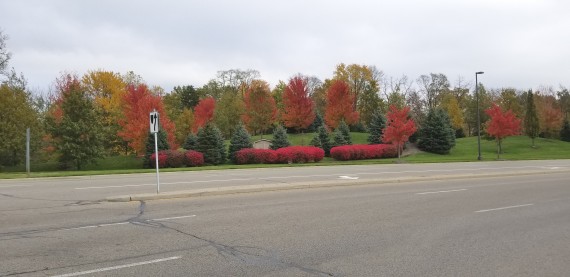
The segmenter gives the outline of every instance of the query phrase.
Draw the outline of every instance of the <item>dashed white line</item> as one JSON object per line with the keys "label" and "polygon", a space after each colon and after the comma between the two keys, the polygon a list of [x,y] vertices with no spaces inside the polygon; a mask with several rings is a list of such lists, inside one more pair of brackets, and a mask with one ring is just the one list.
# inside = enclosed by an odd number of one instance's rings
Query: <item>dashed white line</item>
{"label": "dashed white line", "polygon": [[468,189],[457,189],[455,190],[450,190],[440,191],[424,192],[420,193],[416,193],[416,195],[423,195],[430,194],[445,193],[452,192],[465,191]]}
{"label": "dashed white line", "polygon": [[503,207],[498,208],[490,209],[475,211],[475,213],[480,213],[494,211],[502,210],[507,209],[522,207],[530,206],[534,205],[532,202],[531,204],[527,204],[511,206]]}
{"label": "dashed white line", "polygon": [[51,277],[68,277],[84,275],[89,274],[102,272],[119,269],[126,268],[143,265],[151,264],[168,261],[179,259],[182,257],[180,256],[174,256],[172,257],[164,258],[141,262],[129,264],[110,267],[102,268],[86,271],[77,272],[60,275],[56,275]]}

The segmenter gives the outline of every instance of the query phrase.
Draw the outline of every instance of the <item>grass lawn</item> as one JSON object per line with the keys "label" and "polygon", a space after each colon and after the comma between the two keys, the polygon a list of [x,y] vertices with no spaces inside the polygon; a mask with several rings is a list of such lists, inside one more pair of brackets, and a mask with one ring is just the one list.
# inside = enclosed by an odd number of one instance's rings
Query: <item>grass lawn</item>
{"label": "grass lawn", "polygon": [[[152,173],[155,169],[142,169],[142,159],[131,156],[113,156],[98,160],[97,164],[87,165],[83,171],[58,171],[56,162],[36,163],[31,165],[32,172],[31,177],[74,176],[85,175],[141,173]],[[503,152],[500,160],[515,160],[570,159],[570,143],[557,140],[539,138],[535,140],[535,148],[531,147],[531,140],[525,136],[507,137],[503,142]],[[457,139],[456,145],[448,155],[441,155],[429,153],[418,153],[401,159],[405,162],[413,163],[457,162],[466,161],[477,161],[477,137]],[[281,167],[341,165],[372,164],[387,164],[396,162],[396,159],[382,159],[351,161],[337,161],[326,157],[323,161],[316,163],[285,165],[281,164],[245,165],[236,165],[230,164],[215,166],[208,166],[192,168],[173,168],[161,169],[161,172],[200,170],[211,170],[245,168],[260,168]],[[489,141],[482,138],[481,143],[482,157],[484,161],[492,161],[497,160],[495,140]],[[24,165],[22,165],[17,167],[3,168],[0,174],[0,178],[19,178],[26,177]],[[293,145],[308,145],[315,133],[308,133],[304,134],[289,134],[289,139]],[[356,133],[351,133],[353,144],[367,144],[368,133]],[[272,135],[264,135],[263,139],[271,139]],[[254,136],[253,141],[258,140],[261,136]]]}

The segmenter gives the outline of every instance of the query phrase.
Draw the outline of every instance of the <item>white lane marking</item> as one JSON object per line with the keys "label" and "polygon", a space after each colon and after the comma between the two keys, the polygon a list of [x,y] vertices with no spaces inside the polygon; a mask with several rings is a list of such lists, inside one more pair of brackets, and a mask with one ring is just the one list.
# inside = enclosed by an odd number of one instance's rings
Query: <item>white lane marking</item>
{"label": "white lane marking", "polygon": [[530,206],[534,205],[532,202],[531,204],[527,204],[511,206],[504,207],[498,208],[490,209],[475,211],[475,213],[479,213],[493,211],[508,209],[522,207]]}
{"label": "white lane marking", "polygon": [[356,173],[354,174],[361,175],[377,175],[386,174],[409,173],[413,173],[436,172],[445,172],[468,171],[473,171],[490,170],[513,169],[536,168],[546,168],[543,166],[523,166],[519,167],[498,167],[476,168],[467,168],[449,169],[445,169],[423,170],[417,170],[399,171],[395,171],[373,172],[362,172]]}
{"label": "white lane marking", "polygon": [[6,186],[0,186],[0,188],[6,188],[21,187],[30,187],[34,185],[8,185]]}
{"label": "white lane marking", "polygon": [[[111,223],[105,224],[93,225],[78,227],[62,229],[57,230],[59,231],[78,230],[82,229],[86,229],[104,227],[120,225],[131,224],[136,224],[139,222],[133,222],[125,221],[123,222]],[[152,219],[144,220],[144,222],[159,221],[164,221],[178,219],[189,218],[197,216],[195,215],[189,215],[185,216],[171,217],[164,218]]]}
{"label": "white lane marking", "polygon": [[60,229],[61,231],[74,230],[84,229],[93,228],[103,227],[119,225],[129,224],[131,222],[117,222],[119,223],[114,223],[95,225],[85,226],[72,228],[62,229]]}
{"label": "white lane marking", "polygon": [[[200,183],[223,182],[242,181],[246,181],[255,180],[259,178],[238,178],[236,179],[229,179],[213,180],[193,181],[171,182],[161,182],[161,186],[162,185],[185,184]],[[85,187],[73,188],[78,190],[95,189],[117,188],[128,187],[149,186],[156,186],[156,183],[152,184],[140,184],[132,185],[110,186],[103,186],[89,187]]]}
{"label": "white lane marking", "polygon": [[164,218],[152,219],[146,221],[163,221],[175,219],[179,219],[186,218],[194,217],[197,215],[190,215],[186,216],[172,217]]}
{"label": "white lane marking", "polygon": [[338,178],[340,179],[353,180],[359,179],[359,177],[343,176],[339,176]]}
{"label": "white lane marking", "polygon": [[172,257],[164,258],[141,262],[123,265],[104,268],[94,269],[95,270],[84,271],[59,275],[51,276],[54,277],[68,277],[84,275],[94,273],[96,273],[119,269],[132,267],[137,266],[157,263],[162,262],[179,259],[182,257],[180,256],[174,256]]}
{"label": "white lane marking", "polygon": [[420,193],[416,193],[416,195],[423,195],[430,194],[445,193],[452,192],[465,191],[468,189],[457,189],[455,190],[450,190],[440,191],[424,192]]}

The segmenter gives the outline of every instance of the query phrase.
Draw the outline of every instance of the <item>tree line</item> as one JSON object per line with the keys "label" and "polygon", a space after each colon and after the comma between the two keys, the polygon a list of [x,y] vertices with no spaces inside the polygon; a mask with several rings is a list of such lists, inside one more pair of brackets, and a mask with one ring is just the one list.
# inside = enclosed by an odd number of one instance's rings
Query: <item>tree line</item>
{"label": "tree line", "polygon": [[[241,124],[253,135],[264,135],[283,125],[290,132],[314,132],[327,134],[331,131],[344,128],[345,123],[352,131],[377,132],[378,119],[390,112],[389,107],[406,111],[407,117],[417,124],[420,130],[435,118],[447,117],[454,137],[477,135],[477,119],[476,96],[470,84],[459,78],[453,87],[445,74],[433,73],[423,75],[414,81],[405,76],[397,78],[387,76],[374,66],[342,63],[336,66],[331,77],[323,80],[313,76],[297,74],[273,87],[261,79],[259,71],[234,69],[219,71],[216,76],[202,86],[182,85],[167,93],[161,87],[148,85],[142,77],[130,71],[125,74],[102,70],[89,71],[82,75],[64,73],[56,79],[54,91],[48,96],[35,95],[29,90],[22,74],[18,75],[14,69],[8,70],[10,54],[6,49],[6,37],[0,34],[0,110],[4,139],[0,141],[0,163],[8,167],[23,162],[25,143],[25,128],[32,128],[32,148],[36,159],[42,160],[59,159],[63,168],[79,168],[97,158],[107,155],[129,154],[144,155],[149,129],[148,113],[156,109],[161,115],[161,127],[171,148],[183,147],[190,134],[196,134],[208,125],[215,125],[224,139],[231,139]],[[570,111],[570,94],[567,88],[542,87],[535,91],[510,88],[488,89],[479,83],[479,111],[489,110],[495,104],[525,122],[524,130],[532,137],[560,138]],[[491,116],[481,111],[481,123],[486,127]],[[533,99],[533,113],[529,113],[529,98]],[[317,139],[313,139],[313,144],[323,143]]]}

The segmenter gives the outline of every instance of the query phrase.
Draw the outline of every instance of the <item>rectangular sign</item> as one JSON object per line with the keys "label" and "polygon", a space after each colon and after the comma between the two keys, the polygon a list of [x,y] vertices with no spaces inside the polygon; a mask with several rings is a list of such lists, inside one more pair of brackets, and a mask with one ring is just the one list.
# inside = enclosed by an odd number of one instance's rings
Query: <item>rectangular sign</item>
{"label": "rectangular sign", "polygon": [[150,132],[153,133],[158,133],[159,129],[159,116],[158,112],[154,111],[150,113]]}

